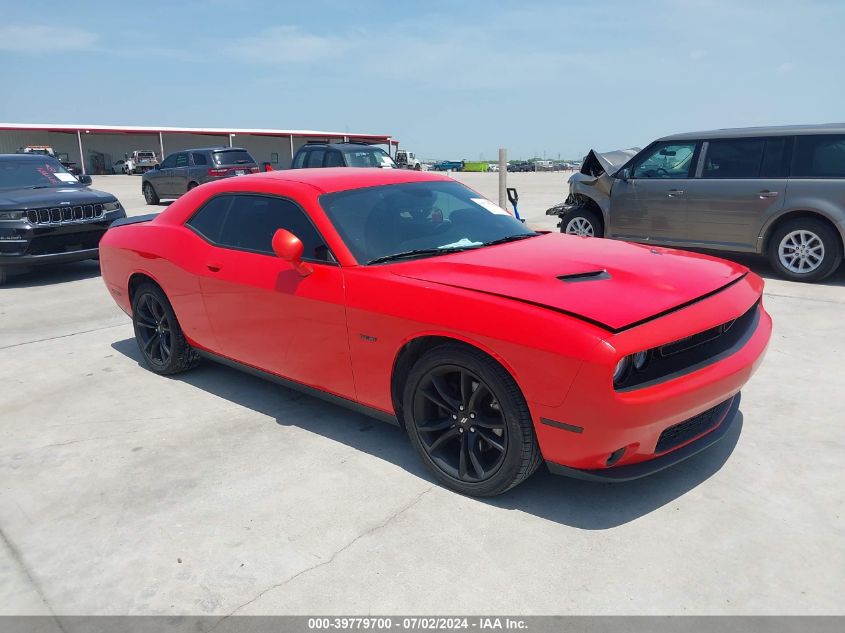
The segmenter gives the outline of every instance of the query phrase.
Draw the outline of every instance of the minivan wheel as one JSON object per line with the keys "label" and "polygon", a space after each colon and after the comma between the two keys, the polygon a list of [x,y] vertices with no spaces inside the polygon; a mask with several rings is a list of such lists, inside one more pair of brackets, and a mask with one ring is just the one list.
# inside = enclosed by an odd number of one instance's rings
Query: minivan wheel
{"label": "minivan wheel", "polygon": [[142,189],[146,204],[150,205],[154,205],[158,204],[160,200],[152,185],[148,182],[144,182]]}
{"label": "minivan wheel", "polygon": [[603,227],[602,222],[598,215],[594,212],[585,208],[578,208],[563,216],[560,223],[560,229],[562,233],[581,236],[592,237],[603,237]]}
{"label": "minivan wheel", "polygon": [[820,281],[834,272],[842,261],[842,246],[833,228],[821,220],[810,218],[801,218],[785,222],[775,230],[769,242],[769,261],[778,274],[787,279],[808,282]]}

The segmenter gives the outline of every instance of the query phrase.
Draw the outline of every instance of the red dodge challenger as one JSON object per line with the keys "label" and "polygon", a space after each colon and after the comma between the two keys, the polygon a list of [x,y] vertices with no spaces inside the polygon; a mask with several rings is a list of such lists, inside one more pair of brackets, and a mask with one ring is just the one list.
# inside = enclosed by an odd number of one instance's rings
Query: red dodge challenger
{"label": "red dodge challenger", "polygon": [[544,460],[553,472],[603,481],[629,480],[666,468],[713,444],[727,433],[738,409],[739,391],[760,363],[771,334],[771,320],[761,304],[763,280],[742,266],[707,256],[615,241],[533,231],[481,195],[446,176],[402,170],[308,169],[257,174],[209,183],[193,189],[160,214],[117,221],[100,242],[102,274],[110,294],[131,318],[145,364],[156,373],[171,374],[192,368],[205,356],[403,426],[421,459],[436,478],[460,493],[483,496],[499,494],[527,479]]}

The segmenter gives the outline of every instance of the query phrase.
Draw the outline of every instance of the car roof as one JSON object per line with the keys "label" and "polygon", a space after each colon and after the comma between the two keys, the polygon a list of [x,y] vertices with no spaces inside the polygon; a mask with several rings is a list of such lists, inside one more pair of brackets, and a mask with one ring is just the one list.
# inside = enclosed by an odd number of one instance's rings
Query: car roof
{"label": "car roof", "polygon": [[169,153],[172,154],[187,152],[216,151],[214,152],[225,151],[248,151],[244,148],[236,147],[221,146],[216,147],[212,147],[192,148],[177,150]]}
{"label": "car roof", "polygon": [[829,123],[827,124],[817,124],[801,125],[731,128],[676,134],[663,137],[657,141],[708,139],[715,138],[738,138],[812,134],[845,134],[845,123]]}
{"label": "car roof", "polygon": [[309,148],[319,147],[330,147],[334,149],[345,150],[358,150],[366,148],[372,148],[379,149],[376,144],[362,143],[331,143],[309,142],[299,148],[297,151],[302,151]]}
{"label": "car roof", "polygon": [[12,153],[10,154],[0,154],[0,161],[21,160],[36,162],[40,162],[46,159],[58,160],[56,158],[48,155],[35,153]]}
{"label": "car roof", "polygon": [[260,179],[302,183],[310,185],[324,193],[402,183],[421,182],[448,181],[452,180],[448,176],[427,172],[405,170],[374,168],[359,168],[338,167],[334,168],[312,168],[274,171],[246,176],[241,178]]}

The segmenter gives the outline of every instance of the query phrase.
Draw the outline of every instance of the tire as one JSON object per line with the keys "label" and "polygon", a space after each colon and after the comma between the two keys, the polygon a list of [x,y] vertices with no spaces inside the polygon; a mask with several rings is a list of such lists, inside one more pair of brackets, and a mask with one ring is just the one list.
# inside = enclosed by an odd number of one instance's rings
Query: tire
{"label": "tire", "polygon": [[198,186],[198,183],[194,182],[190,182],[187,187],[187,191],[191,191],[193,189]]}
{"label": "tire", "polygon": [[517,384],[504,368],[484,353],[466,346],[449,344],[437,347],[424,354],[411,369],[403,389],[403,413],[405,426],[414,448],[429,471],[445,486],[462,494],[483,497],[501,494],[526,480],[542,462],[527,404]]}
{"label": "tire", "polygon": [[841,242],[835,230],[824,221],[813,218],[797,218],[783,223],[776,228],[768,243],[768,255],[771,265],[781,277],[794,281],[815,282],[822,280],[834,272],[841,264],[843,255]]}
{"label": "tire", "polygon": [[603,237],[604,233],[603,222],[597,213],[585,207],[579,207],[562,216],[559,224],[561,233],[591,237]]}
{"label": "tire", "polygon": [[148,282],[142,284],[136,291],[132,301],[133,325],[137,344],[146,365],[153,372],[162,375],[170,375],[186,371],[196,366],[200,359],[198,353],[187,342],[171,305],[164,292],[157,285]]}
{"label": "tire", "polygon": [[151,183],[147,181],[143,183],[142,190],[145,199],[146,205],[156,205],[160,203],[160,199]]}
{"label": "tire", "polygon": [[414,170],[417,171],[421,171],[421,165],[420,163],[416,163],[414,166]]}

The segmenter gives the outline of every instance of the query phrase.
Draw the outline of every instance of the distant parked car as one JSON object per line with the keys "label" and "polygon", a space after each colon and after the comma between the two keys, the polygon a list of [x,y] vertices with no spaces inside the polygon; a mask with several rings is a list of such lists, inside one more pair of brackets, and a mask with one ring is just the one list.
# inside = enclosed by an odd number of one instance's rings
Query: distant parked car
{"label": "distant parked car", "polygon": [[173,153],[166,157],[164,161],[142,175],[142,190],[146,203],[150,205],[158,204],[161,198],[176,198],[201,184],[225,178],[259,172],[259,166],[246,149],[229,147],[217,147],[185,150]]}
{"label": "distant parked car", "polygon": [[842,261],[845,236],[845,124],[826,125],[731,129],[673,135],[657,140],[632,157],[621,151],[605,155],[590,151],[579,172],[570,176],[570,194],[564,203],[548,210],[547,214],[561,216],[560,231],[673,246],[765,254],[773,267],[784,278],[806,282],[819,281],[834,272]]}
{"label": "distant parked car", "polygon": [[390,169],[397,168],[397,165],[387,152],[376,146],[363,143],[308,143],[297,150],[292,162],[292,168],[355,167],[386,168]]}
{"label": "distant parked car", "polygon": [[526,161],[514,161],[508,164],[508,171],[513,172],[531,172],[535,171],[535,167],[533,163]]}
{"label": "distant parked car", "polygon": [[69,262],[97,258],[99,240],[114,220],[127,217],[124,210],[114,195],[90,189],[91,176],[77,177],[68,172],[58,160],[47,154],[32,152],[25,154],[0,155],[0,284],[4,283],[9,272],[20,272],[37,265]]}
{"label": "distant parked car", "polygon": [[463,171],[464,165],[464,161],[459,161],[443,160],[445,161],[440,161],[434,164],[431,168],[435,171]]}

